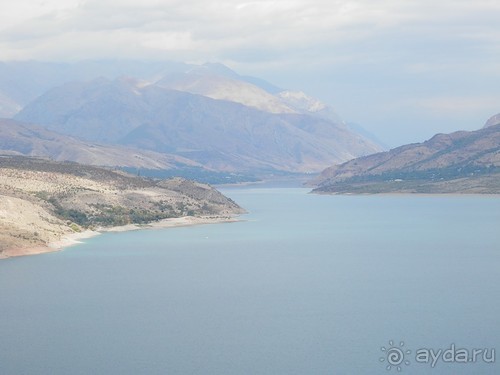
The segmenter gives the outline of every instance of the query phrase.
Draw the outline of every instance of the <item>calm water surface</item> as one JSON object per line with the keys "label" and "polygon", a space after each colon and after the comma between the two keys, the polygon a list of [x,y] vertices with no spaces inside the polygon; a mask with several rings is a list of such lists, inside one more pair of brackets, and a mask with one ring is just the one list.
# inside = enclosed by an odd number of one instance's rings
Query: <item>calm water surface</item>
{"label": "calm water surface", "polygon": [[403,374],[500,374],[500,363],[446,363],[438,360],[435,368],[415,361],[416,351],[423,348],[438,350],[452,347],[472,349],[495,348],[500,353],[500,199],[492,197],[358,196],[317,196],[296,188],[230,188],[223,190],[250,212],[243,222],[102,235],[59,253],[0,261],[0,375],[119,374],[375,374],[397,373],[397,366],[386,371],[389,339],[399,348],[412,351],[401,364]]}

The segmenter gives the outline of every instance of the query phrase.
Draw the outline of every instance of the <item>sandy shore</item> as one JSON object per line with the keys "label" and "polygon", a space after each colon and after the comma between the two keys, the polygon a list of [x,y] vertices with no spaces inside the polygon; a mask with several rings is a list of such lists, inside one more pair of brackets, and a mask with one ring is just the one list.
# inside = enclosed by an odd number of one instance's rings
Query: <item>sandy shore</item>
{"label": "sandy shore", "polygon": [[47,253],[51,252],[60,251],[66,248],[83,242],[82,240],[96,236],[106,232],[122,232],[134,230],[158,229],[205,224],[211,224],[233,222],[240,221],[237,217],[232,216],[222,217],[189,217],[172,218],[148,224],[131,224],[122,226],[106,228],[99,228],[93,231],[87,230],[83,232],[66,235],[59,240],[51,243],[46,246],[39,246],[23,248],[13,248],[5,250],[0,254],[0,259],[12,257],[34,255]]}

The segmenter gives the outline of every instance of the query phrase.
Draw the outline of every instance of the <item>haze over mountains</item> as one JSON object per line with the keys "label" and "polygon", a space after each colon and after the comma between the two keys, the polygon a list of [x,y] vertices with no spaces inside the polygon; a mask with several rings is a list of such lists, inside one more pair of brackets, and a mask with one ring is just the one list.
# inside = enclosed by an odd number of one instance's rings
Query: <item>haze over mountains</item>
{"label": "haze over mountains", "polygon": [[172,62],[143,62],[123,60],[115,61],[84,61],[72,64],[49,62],[25,61],[0,62],[0,117],[11,117],[18,112],[27,104],[50,89],[68,82],[93,80],[98,77],[105,77],[112,79],[122,76],[131,76],[143,79],[158,79],[164,75],[173,72],[181,72],[189,68],[188,64]]}
{"label": "haze over mountains", "polygon": [[[172,176],[179,171],[187,171],[189,177],[215,173],[217,182],[253,181],[255,177],[277,174],[318,172],[329,166],[316,181],[319,186],[318,191],[332,192],[423,191],[467,191],[492,192],[490,187],[481,187],[486,172],[497,173],[499,140],[496,129],[500,121],[500,115],[492,116],[479,132],[458,132],[448,135],[440,134],[421,144],[406,145],[384,153],[379,143],[359,126],[345,123],[331,107],[300,91],[286,90],[258,78],[242,76],[221,64],[196,65],[180,63],[116,61],[63,64],[31,62],[0,63],[0,114],[14,118],[0,121],[0,154],[42,157],[60,161],[67,160],[94,165],[133,168],[164,172],[156,177]],[[460,179],[463,185],[444,184]],[[399,184],[389,187],[379,185],[388,182]],[[202,180],[211,181],[212,176]]]}
{"label": "haze over mountains", "polygon": [[[4,114],[13,108],[23,108],[13,117],[18,121],[35,124],[54,132],[96,144],[135,148],[136,150],[168,154],[169,160],[176,157],[181,162],[219,171],[252,173],[293,172],[306,173],[317,172],[329,165],[382,150],[377,143],[347,126],[330,107],[299,91],[284,90],[256,78],[241,76],[221,64],[207,64],[200,66],[184,64],[145,64],[121,62],[114,71],[105,63],[83,63],[77,65],[26,64],[26,73],[15,90],[9,90],[9,72],[14,76],[19,75],[19,68],[8,64],[0,65],[0,89],[4,99]],[[104,73],[100,77],[87,80],[96,72]],[[61,74],[55,74],[58,67]]]}
{"label": "haze over mountains", "polygon": [[294,172],[304,172],[320,170],[326,162],[337,162],[373,152],[376,146],[351,132],[345,126],[334,124],[322,119],[300,114],[276,114],[262,111],[233,102],[210,99],[206,97],[149,85],[142,88],[123,80],[108,81],[99,79],[90,83],[80,84],[69,84],[50,91],[23,109],[15,118],[20,120],[39,124],[55,131],[95,142],[133,146],[143,149],[176,154],[192,159],[209,167],[221,170],[241,171],[273,169]]}

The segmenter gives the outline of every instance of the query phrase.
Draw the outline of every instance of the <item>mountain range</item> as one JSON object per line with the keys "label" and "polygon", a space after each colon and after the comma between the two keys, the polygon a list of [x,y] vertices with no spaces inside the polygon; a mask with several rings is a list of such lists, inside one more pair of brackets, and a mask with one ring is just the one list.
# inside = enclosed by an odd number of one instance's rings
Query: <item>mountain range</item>
{"label": "mountain range", "polygon": [[102,77],[82,82],[69,82],[49,90],[27,104],[14,116],[16,120],[41,126],[51,131],[94,143],[145,150],[177,157],[208,169],[227,172],[266,173],[278,172],[307,173],[319,172],[331,163],[343,162],[358,156],[370,154],[382,149],[378,144],[347,126],[330,107],[302,93],[284,90],[258,79],[241,76],[221,64],[207,64],[200,66],[184,66],[149,75],[149,79],[138,77],[123,77],[112,79]]}
{"label": "mountain range", "polygon": [[71,161],[91,165],[113,167],[128,167],[148,169],[158,169],[162,170],[190,168],[204,168],[199,164],[179,156],[160,153],[123,146],[105,145],[94,143],[57,133],[36,125],[24,123],[10,119],[0,119],[0,154],[9,155],[20,155],[50,159],[56,161]]}
{"label": "mountain range", "polygon": [[484,128],[476,131],[460,131],[449,134],[438,134],[425,142],[402,146],[391,150],[351,160],[345,163],[327,168],[311,184],[316,186],[315,192],[324,193],[378,193],[401,192],[436,193],[500,193],[500,125],[490,121]]}
{"label": "mountain range", "polygon": [[104,61],[98,62],[87,61],[74,64],[27,62],[0,63],[0,114],[12,118],[0,120],[0,154],[42,157],[60,161],[69,160],[93,165],[123,168],[134,173],[142,171],[156,177],[186,176],[220,182],[254,181],[255,177],[293,173],[314,173],[324,170],[313,183],[318,193],[378,192],[498,192],[500,113],[491,117],[480,131],[437,135],[424,143],[405,145],[384,153],[380,142],[358,125],[344,122],[332,107],[299,91],[283,89],[258,78],[240,75],[222,64],[207,63],[202,65],[159,62]]}

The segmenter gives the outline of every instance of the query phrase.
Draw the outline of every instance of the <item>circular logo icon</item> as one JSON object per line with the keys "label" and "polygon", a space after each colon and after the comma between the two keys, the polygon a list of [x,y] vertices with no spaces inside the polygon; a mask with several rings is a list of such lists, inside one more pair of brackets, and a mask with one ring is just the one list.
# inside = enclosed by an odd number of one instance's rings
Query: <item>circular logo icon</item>
{"label": "circular logo icon", "polygon": [[407,366],[410,365],[410,361],[406,359],[406,355],[412,354],[410,350],[405,350],[403,345],[405,345],[403,341],[400,342],[399,345],[395,345],[393,340],[391,340],[388,347],[382,347],[381,351],[385,353],[385,357],[380,357],[380,362],[386,362],[387,364],[386,368],[389,372],[394,367],[398,372],[402,371],[402,366],[403,364]]}

